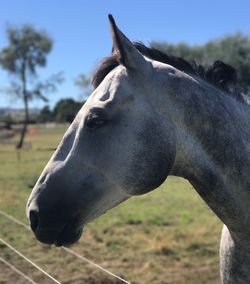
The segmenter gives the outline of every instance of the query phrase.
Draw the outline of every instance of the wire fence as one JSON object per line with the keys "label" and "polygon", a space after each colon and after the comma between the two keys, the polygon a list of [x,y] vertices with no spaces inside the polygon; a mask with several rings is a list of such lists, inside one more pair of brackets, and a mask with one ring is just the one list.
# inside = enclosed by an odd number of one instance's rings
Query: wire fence
{"label": "wire fence", "polygon": [[24,255],[12,246],[7,242],[1,238],[0,237],[0,242],[1,242],[11,250],[15,253],[21,257],[27,262],[29,263],[45,275],[53,281],[58,284],[61,284],[58,280],[53,277],[48,273],[41,268],[36,264]]}
{"label": "wire fence", "polygon": [[[62,249],[80,259],[81,260],[86,262],[95,267],[101,270],[107,274],[121,281],[123,283],[130,284],[132,283],[128,281],[117,275],[113,273],[107,269],[92,261],[87,258],[68,248],[64,247],[62,247]],[[60,282],[48,273],[41,268],[36,264],[12,246],[7,242],[1,238],[0,237],[0,242],[1,242],[15,253],[21,257],[27,262],[37,269],[49,278],[56,283],[62,284]],[[26,224],[22,222],[14,217],[1,210],[0,211],[0,215],[1,215],[10,220],[30,231],[30,227]],[[0,260],[17,273],[21,275],[27,279],[31,283],[36,283],[30,278],[8,262],[8,261],[2,258],[0,258]]]}
{"label": "wire fence", "polygon": [[5,264],[5,265],[16,273],[20,275],[31,283],[34,284],[38,284],[38,283],[34,281],[29,277],[23,273],[13,265],[9,262],[1,257],[0,256],[0,261]]}

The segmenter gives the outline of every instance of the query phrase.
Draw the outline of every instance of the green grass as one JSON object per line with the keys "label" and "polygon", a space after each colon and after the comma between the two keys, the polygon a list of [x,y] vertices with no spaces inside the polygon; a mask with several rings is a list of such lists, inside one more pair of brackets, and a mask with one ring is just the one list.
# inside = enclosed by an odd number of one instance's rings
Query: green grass
{"label": "green grass", "polygon": [[[73,249],[112,271],[113,272],[124,277],[133,283],[171,283],[186,284],[219,283],[218,254],[221,225],[218,220],[199,197],[189,183],[180,178],[170,177],[160,188],[148,194],[132,198],[85,227],[85,231],[79,243],[75,245]],[[53,129],[39,129],[38,133],[27,137],[27,141],[32,143],[32,149],[23,150],[18,154],[12,145],[0,145],[0,209],[27,223],[25,212],[25,207],[28,196],[34,183],[53,152],[52,149],[57,146],[65,130],[64,126]],[[102,272],[78,260],[61,249],[39,244],[34,238],[32,234],[23,228],[0,216],[0,237],[3,238],[33,260],[63,283],[119,283]],[[51,283],[47,279],[4,246],[0,244],[0,256],[5,258],[17,267],[40,283]],[[25,283],[21,278],[0,263],[0,284],[7,283]]]}

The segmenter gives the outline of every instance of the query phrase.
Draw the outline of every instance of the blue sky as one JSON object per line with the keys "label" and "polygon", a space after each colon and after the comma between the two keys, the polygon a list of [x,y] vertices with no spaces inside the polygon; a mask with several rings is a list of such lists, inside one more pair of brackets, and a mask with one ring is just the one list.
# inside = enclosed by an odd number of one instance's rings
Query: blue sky
{"label": "blue sky", "polygon": [[[123,32],[132,40],[138,40],[148,43],[153,40],[164,41],[175,43],[183,41],[192,44],[202,44],[211,39],[217,38],[226,34],[231,34],[239,31],[250,35],[250,1],[246,0],[229,1],[221,0],[200,1],[196,0],[180,1],[156,0],[152,1],[130,0],[123,1],[119,0],[91,0],[87,1],[81,0],[2,0],[0,8],[0,48],[4,47],[7,43],[5,34],[6,26],[10,24],[17,25],[29,23],[40,29],[45,29],[54,40],[54,47],[48,58],[47,68],[38,71],[43,79],[59,71],[64,71],[66,81],[59,87],[58,92],[49,95],[51,107],[61,98],[68,97],[79,99],[81,91],[72,83],[79,73],[89,74],[94,68],[101,58],[109,54],[111,49],[111,41],[107,17],[108,13],[112,13]],[[21,102],[11,100],[5,95],[0,92],[0,107],[7,106],[18,107],[22,106]],[[0,70],[0,87],[7,86],[9,78],[4,71]],[[33,107],[42,107],[45,103],[36,101],[32,103]]]}

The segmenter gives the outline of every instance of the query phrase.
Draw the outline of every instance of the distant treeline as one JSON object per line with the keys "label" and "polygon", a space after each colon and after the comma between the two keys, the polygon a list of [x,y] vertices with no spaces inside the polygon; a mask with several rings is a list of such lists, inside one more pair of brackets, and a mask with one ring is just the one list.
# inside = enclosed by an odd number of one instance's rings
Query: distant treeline
{"label": "distant treeline", "polygon": [[[84,102],[80,102],[73,100],[75,99],[68,98],[66,99],[62,99],[58,101],[54,108],[51,109],[48,105],[44,106],[39,112],[34,113],[30,113],[29,120],[29,124],[40,123],[52,122],[65,123],[71,123],[75,117],[75,116],[82,106],[83,106]],[[6,124],[4,125],[9,126],[12,124],[19,124],[23,122],[24,118],[24,113],[23,115],[19,112],[17,115],[13,114],[9,114],[0,116],[0,122]]]}
{"label": "distant treeline", "polygon": [[71,123],[74,119],[77,113],[80,109],[84,103],[82,102],[78,102],[70,98],[66,99],[61,99],[55,106],[52,110],[47,105],[41,109],[40,113],[37,118],[37,122],[42,123],[53,121],[60,123],[64,123],[66,122]]}

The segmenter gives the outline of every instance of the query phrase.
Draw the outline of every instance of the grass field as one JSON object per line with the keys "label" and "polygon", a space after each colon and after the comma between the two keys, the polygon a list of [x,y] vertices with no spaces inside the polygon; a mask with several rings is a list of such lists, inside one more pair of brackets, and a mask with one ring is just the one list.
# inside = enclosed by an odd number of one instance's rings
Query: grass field
{"label": "grass field", "polygon": [[[85,227],[85,231],[80,241],[72,249],[128,280],[132,283],[151,283],[155,284],[166,283],[190,284],[219,283],[219,244],[221,224],[196,193],[188,182],[179,178],[169,177],[167,181],[158,189],[146,195],[132,198]],[[27,135],[27,141],[32,143],[32,148],[21,151],[18,155],[13,145],[0,145],[0,209],[27,223],[25,212],[26,201],[33,185],[52,153],[52,148],[56,147],[65,130],[64,126],[53,129],[42,128],[36,133]],[[0,236],[63,283],[96,283],[121,283],[104,273],[81,261],[59,248],[42,245],[36,241],[31,232],[28,231],[0,215]],[[0,243],[0,255],[39,283],[54,283],[13,253],[5,246]],[[13,283],[19,284],[28,282],[0,262],[0,284]]]}

